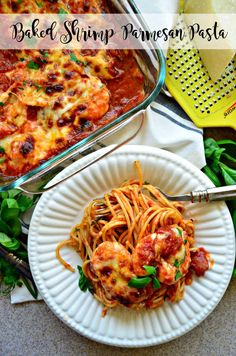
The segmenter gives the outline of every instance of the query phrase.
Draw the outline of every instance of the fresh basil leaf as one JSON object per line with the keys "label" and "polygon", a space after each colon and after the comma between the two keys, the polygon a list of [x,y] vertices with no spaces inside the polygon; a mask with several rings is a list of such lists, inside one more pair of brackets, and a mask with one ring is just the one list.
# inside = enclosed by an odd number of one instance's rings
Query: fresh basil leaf
{"label": "fresh basil leaf", "polygon": [[0,233],[0,242],[4,247],[5,245],[5,243],[7,243],[11,241],[11,239],[4,233]]}
{"label": "fresh basil leaf", "polygon": [[7,198],[2,201],[1,208],[1,218],[5,221],[7,221],[18,216],[19,214],[19,207],[16,200],[15,199]]}
{"label": "fresh basil leaf", "polygon": [[211,168],[208,165],[202,168],[203,171],[214,184],[216,187],[220,187],[222,185],[221,182],[218,177]]}
{"label": "fresh basil leaf", "polygon": [[9,249],[10,250],[14,251],[18,249],[19,249],[19,248],[21,245],[19,240],[13,237],[14,238],[11,238],[9,242],[6,242],[4,243],[5,247]]}
{"label": "fresh basil leaf", "polygon": [[219,166],[220,166],[223,177],[226,184],[227,185],[232,185],[236,184],[236,170],[230,168],[224,164],[222,163],[220,163]]}
{"label": "fresh basil leaf", "polygon": [[8,224],[6,223],[1,219],[0,220],[0,232],[2,232],[8,235],[11,235],[12,233],[12,231]]}
{"label": "fresh basil leaf", "polygon": [[14,198],[20,194],[21,194],[21,191],[18,189],[12,189],[7,191],[8,195],[8,198]]}
{"label": "fresh basil leaf", "polygon": [[219,149],[214,152],[213,159],[213,163],[211,165],[212,170],[216,173],[219,173],[220,171],[219,164],[221,157],[222,153],[226,150],[224,148],[220,148],[222,149]]}
{"label": "fresh basil leaf", "polygon": [[0,147],[0,153],[5,153],[5,149],[1,146]]}
{"label": "fresh basil leaf", "polygon": [[0,192],[0,197],[3,199],[5,199],[9,197],[8,195],[8,191],[3,191],[5,192]]}
{"label": "fresh basil leaf", "polygon": [[2,205],[6,206],[9,209],[18,209],[19,207],[16,200],[12,198],[7,198],[3,200]]}
{"label": "fresh basil leaf", "polygon": [[35,299],[37,299],[38,295],[38,291],[36,285],[33,283],[27,280],[25,277],[21,276],[21,278],[24,284],[30,293],[33,297]]}
{"label": "fresh basil leaf", "polygon": [[205,154],[206,158],[212,158],[213,154],[214,156],[215,151],[219,150],[220,148],[215,140],[211,138],[206,138],[208,139],[204,140],[204,144]]}
{"label": "fresh basil leaf", "polygon": [[11,231],[11,236],[14,237],[18,237],[21,233],[22,229],[21,231],[21,224],[20,220],[16,217],[16,218],[8,220],[8,223],[10,227]]}
{"label": "fresh basil leaf", "polygon": [[228,154],[224,152],[223,154],[222,152],[222,157],[224,161],[224,163],[231,165],[231,164],[235,164],[236,162],[236,158],[235,158]]}
{"label": "fresh basil leaf", "polygon": [[153,279],[153,288],[155,289],[159,289],[161,286],[160,282],[156,277],[154,278]]}
{"label": "fresh basil leaf", "polygon": [[2,244],[2,245],[10,250],[14,251],[17,250],[20,246],[20,241],[14,238],[9,238],[6,234],[2,233],[0,233],[0,244]]}
{"label": "fresh basil leaf", "polygon": [[235,141],[228,139],[223,139],[225,140],[221,140],[217,141],[217,144],[221,147],[225,148],[225,153],[228,154],[233,157],[235,156],[236,148],[236,141]]}
{"label": "fresh basil leaf", "polygon": [[128,286],[136,288],[143,288],[147,286],[152,280],[152,278],[150,277],[134,277],[136,278],[132,278],[128,283]]}
{"label": "fresh basil leaf", "polygon": [[30,209],[33,205],[33,199],[30,198],[24,195],[20,195],[20,196],[17,200],[18,205],[20,210],[20,213],[23,213]]}
{"label": "fresh basil leaf", "polygon": [[28,255],[27,251],[16,251],[15,253],[17,256],[18,257],[23,260],[27,260],[28,259]]}
{"label": "fresh basil leaf", "polygon": [[148,275],[156,275],[156,268],[153,266],[144,265],[143,267],[146,271]]}
{"label": "fresh basil leaf", "polygon": [[0,107],[4,106],[4,103],[2,102],[0,102]]}
{"label": "fresh basil leaf", "polygon": [[175,280],[178,280],[182,275],[180,271],[177,271],[177,272],[175,276]]}
{"label": "fresh basil leaf", "polygon": [[7,275],[3,278],[3,282],[7,285],[15,285],[19,277],[15,275]]}
{"label": "fresh basil leaf", "polygon": [[212,170],[217,174],[220,173],[219,163],[221,158],[222,153],[225,151],[225,148],[221,148],[214,139],[210,138],[209,138],[204,141],[205,155],[208,161],[209,160],[210,161]]}
{"label": "fresh basil leaf", "polygon": [[81,266],[77,266],[77,268],[79,272],[80,276],[79,281],[79,287],[81,291],[86,292],[88,289],[92,294],[94,291],[94,289],[92,285],[84,274],[84,273]]}

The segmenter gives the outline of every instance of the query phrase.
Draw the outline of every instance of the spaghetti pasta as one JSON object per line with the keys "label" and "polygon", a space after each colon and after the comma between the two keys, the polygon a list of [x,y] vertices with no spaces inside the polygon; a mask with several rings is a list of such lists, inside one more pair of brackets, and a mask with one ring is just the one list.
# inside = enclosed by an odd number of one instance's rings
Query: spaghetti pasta
{"label": "spaghetti pasta", "polygon": [[185,284],[191,284],[192,272],[201,277],[209,267],[209,254],[202,248],[194,247],[194,225],[192,220],[184,219],[183,214],[184,208],[181,203],[168,201],[155,187],[148,183],[144,183],[140,163],[135,161],[139,179],[131,179],[100,198],[91,201],[85,210],[84,216],[80,224],[73,227],[69,240],[61,242],[57,247],[56,251],[57,257],[62,264],[71,271],[76,271],[60,256],[60,251],[63,246],[72,246],[79,254],[83,262],[82,268],[84,276],[93,288],[93,294],[105,307],[104,312],[108,308],[113,308],[120,305],[135,309],[148,308],[158,308],[166,299],[173,303],[183,299]]}

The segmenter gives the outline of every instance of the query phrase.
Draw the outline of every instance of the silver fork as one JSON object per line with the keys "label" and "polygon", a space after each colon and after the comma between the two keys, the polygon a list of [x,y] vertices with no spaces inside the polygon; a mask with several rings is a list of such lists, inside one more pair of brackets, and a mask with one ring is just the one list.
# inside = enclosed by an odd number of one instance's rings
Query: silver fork
{"label": "silver fork", "polygon": [[[214,201],[222,201],[227,200],[236,199],[236,185],[229,186],[209,188],[202,190],[193,191],[187,194],[181,195],[169,195],[164,192],[159,188],[157,188],[163,196],[164,195],[169,201],[189,201],[193,203],[209,202]],[[106,203],[101,201],[102,202],[96,202],[95,205],[98,208],[94,212],[97,218],[98,218],[112,214],[106,204]]]}
{"label": "silver fork", "polygon": [[201,190],[191,191],[190,193],[181,195],[169,195],[164,192],[158,188],[158,189],[168,200],[175,201],[190,201],[193,203],[209,202],[214,201],[222,201],[227,200],[236,199],[236,185],[230,185],[232,186],[228,186],[209,188]]}

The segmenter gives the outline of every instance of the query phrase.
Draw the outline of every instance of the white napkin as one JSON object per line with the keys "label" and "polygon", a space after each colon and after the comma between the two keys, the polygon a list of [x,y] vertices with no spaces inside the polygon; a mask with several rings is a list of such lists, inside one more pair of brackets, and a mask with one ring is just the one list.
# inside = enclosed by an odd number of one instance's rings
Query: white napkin
{"label": "white napkin", "polygon": [[[128,144],[139,144],[162,148],[179,155],[190,161],[199,168],[201,168],[206,164],[204,155],[203,136],[203,131],[195,126],[185,113],[173,99],[168,97],[163,94],[160,94],[147,110],[147,114],[145,118],[144,124],[139,134]],[[156,11],[169,12],[177,12],[179,0],[172,0],[168,1],[164,0],[157,0],[151,4],[142,0],[137,0],[136,2],[144,12]],[[11,294],[11,302],[12,304],[35,300],[24,286],[20,288],[16,287]],[[106,144],[115,143],[120,140],[120,133],[115,134],[106,141]],[[154,6],[153,10],[151,10],[151,6]],[[39,296],[38,301],[42,298]]]}

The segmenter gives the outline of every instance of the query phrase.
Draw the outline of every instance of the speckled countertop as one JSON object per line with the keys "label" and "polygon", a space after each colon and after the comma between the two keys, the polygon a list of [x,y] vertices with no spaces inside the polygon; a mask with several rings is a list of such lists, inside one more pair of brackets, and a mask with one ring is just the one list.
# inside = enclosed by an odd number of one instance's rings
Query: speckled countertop
{"label": "speckled countertop", "polygon": [[28,356],[55,355],[59,356],[82,355],[103,355],[101,356],[120,355],[151,356],[156,355],[160,356],[164,355],[219,356],[236,356],[236,280],[232,280],[224,296],[219,304],[209,317],[193,330],[187,334],[169,343],[153,347],[138,349],[122,349],[99,344],[89,340],[79,335],[70,329],[55,317],[44,302],[38,302],[26,303],[19,305],[11,305],[8,297],[0,298],[0,356]]}

